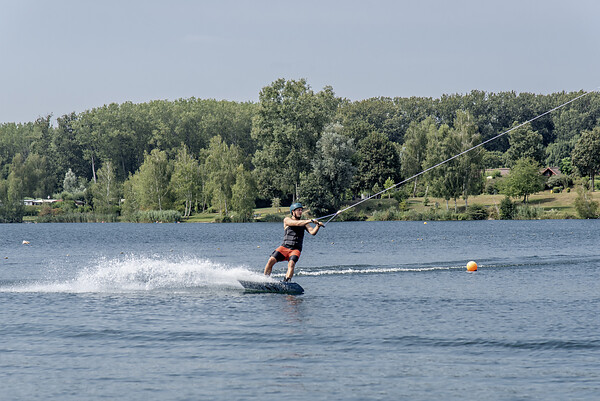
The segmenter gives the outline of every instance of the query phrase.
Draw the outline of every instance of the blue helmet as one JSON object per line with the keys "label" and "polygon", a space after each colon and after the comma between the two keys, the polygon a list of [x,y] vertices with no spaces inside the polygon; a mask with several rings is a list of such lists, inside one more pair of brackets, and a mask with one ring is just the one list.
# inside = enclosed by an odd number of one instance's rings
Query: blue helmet
{"label": "blue helmet", "polygon": [[291,213],[295,210],[299,208],[303,208],[303,205],[301,203],[297,202],[295,203],[293,203],[290,207],[290,213]]}

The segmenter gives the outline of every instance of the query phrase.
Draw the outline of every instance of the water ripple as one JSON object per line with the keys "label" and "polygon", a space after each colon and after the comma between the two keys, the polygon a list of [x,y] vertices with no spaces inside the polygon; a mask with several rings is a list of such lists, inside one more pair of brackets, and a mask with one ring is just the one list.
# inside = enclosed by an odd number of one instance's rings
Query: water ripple
{"label": "water ripple", "polygon": [[399,336],[397,337],[388,337],[384,339],[384,343],[391,343],[406,346],[420,346],[445,347],[468,347],[473,346],[492,347],[516,349],[539,350],[584,349],[600,349],[600,340],[596,339],[588,340],[562,340],[558,339],[536,340],[520,340],[508,341],[494,340],[482,338],[461,338],[453,339],[437,338],[414,336]]}

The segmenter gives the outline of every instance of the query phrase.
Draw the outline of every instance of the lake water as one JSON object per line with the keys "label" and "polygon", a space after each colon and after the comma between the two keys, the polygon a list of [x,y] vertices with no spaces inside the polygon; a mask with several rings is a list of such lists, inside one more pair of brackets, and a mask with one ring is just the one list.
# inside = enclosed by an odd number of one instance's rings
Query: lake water
{"label": "lake water", "polygon": [[[281,243],[282,224],[34,224],[0,225],[0,400],[52,399],[67,400],[125,399],[130,400],[308,400],[312,399],[509,400],[599,400],[600,392],[600,220],[539,221],[407,222],[363,222],[331,223],[314,237],[307,236],[295,279],[305,288],[305,295],[245,294],[236,279],[259,277],[270,252]],[[476,260],[480,269],[474,273],[465,272],[468,260]],[[282,277],[286,266],[280,262],[274,268],[275,277]]]}

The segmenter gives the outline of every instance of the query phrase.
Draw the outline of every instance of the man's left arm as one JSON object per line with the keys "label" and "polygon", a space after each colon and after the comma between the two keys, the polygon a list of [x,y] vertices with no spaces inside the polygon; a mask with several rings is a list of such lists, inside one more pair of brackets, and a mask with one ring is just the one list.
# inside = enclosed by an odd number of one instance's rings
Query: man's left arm
{"label": "man's left arm", "polygon": [[311,222],[314,224],[315,224],[315,226],[311,226],[308,224],[305,226],[307,231],[312,235],[317,235],[315,234],[319,231],[320,227],[324,227],[324,224],[318,221],[313,219]]}

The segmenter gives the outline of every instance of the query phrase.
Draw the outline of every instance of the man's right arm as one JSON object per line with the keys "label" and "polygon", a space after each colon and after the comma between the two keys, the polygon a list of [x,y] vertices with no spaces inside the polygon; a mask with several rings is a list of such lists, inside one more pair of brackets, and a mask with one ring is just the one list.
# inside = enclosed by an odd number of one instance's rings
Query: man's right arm
{"label": "man's right arm", "polygon": [[299,220],[293,219],[290,217],[286,217],[284,220],[284,226],[305,226],[311,222],[311,220]]}

